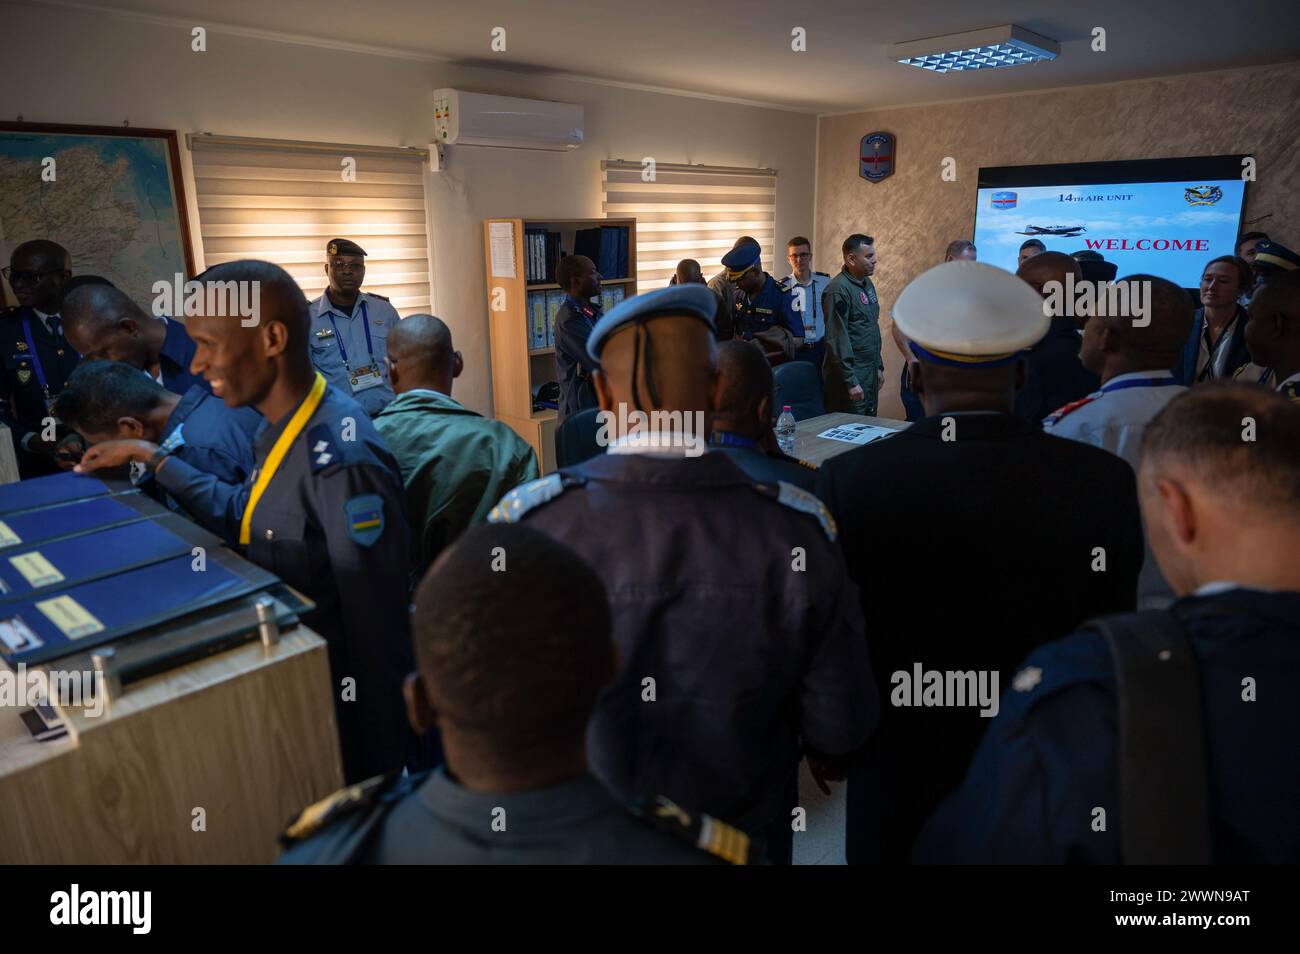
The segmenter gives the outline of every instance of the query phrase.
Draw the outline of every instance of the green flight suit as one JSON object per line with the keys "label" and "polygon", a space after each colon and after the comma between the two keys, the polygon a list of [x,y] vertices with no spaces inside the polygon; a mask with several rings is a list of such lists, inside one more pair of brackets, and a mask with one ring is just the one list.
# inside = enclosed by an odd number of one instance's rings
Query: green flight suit
{"label": "green flight suit", "polygon": [[504,423],[482,417],[446,395],[431,390],[419,389],[402,393],[383,408],[373,422],[398,461],[405,489],[407,517],[411,524],[413,582],[417,582],[440,552],[472,525],[484,521],[489,511],[510,489],[540,476],[533,448]]}
{"label": "green flight suit", "polygon": [[[879,303],[875,288],[869,277],[857,281],[843,268],[826,287],[822,300],[826,324],[823,370],[823,399],[827,412],[842,411],[876,416],[878,404],[878,371],[883,366],[881,356],[881,336],[878,323]],[[849,389],[860,386],[865,394],[862,401],[850,400]]]}

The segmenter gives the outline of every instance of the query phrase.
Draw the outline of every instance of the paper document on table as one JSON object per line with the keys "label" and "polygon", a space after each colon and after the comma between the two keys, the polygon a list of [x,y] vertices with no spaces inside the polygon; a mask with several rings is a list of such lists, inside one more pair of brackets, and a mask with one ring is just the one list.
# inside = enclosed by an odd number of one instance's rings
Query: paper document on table
{"label": "paper document on table", "polygon": [[855,444],[866,444],[892,435],[896,433],[895,429],[862,423],[851,423],[833,427],[817,435],[820,438],[845,442]]}
{"label": "paper document on table", "polygon": [[491,222],[489,226],[490,268],[492,277],[503,278],[516,278],[515,248],[513,226],[512,222]]}

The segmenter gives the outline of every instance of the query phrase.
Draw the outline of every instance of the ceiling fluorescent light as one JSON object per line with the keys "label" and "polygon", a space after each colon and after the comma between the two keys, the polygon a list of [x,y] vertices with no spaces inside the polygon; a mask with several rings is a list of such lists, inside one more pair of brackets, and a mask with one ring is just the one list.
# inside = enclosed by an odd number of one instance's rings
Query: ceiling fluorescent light
{"label": "ceiling fluorescent light", "polygon": [[894,44],[889,47],[890,56],[900,63],[939,73],[1006,67],[1055,59],[1060,49],[1058,42],[1015,25],[1009,25]]}

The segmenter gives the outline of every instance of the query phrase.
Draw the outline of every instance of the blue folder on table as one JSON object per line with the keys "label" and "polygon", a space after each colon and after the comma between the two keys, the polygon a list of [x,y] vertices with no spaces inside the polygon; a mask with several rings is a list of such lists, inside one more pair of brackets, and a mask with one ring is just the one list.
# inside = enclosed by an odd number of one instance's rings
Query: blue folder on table
{"label": "blue folder on table", "polygon": [[[191,544],[153,521],[141,521],[52,541],[36,546],[15,547],[0,553],[0,604],[9,603],[39,592],[50,592],[66,589],[91,580],[120,573],[124,570],[151,564],[179,555],[190,556]],[[137,595],[124,590],[120,593],[124,600],[136,599]]]}
{"label": "blue folder on table", "polygon": [[14,552],[17,547],[34,545],[66,536],[147,519],[144,513],[125,504],[116,496],[105,495],[85,499],[43,509],[6,514],[0,520],[0,554]]}
{"label": "blue folder on table", "polygon": [[0,485],[0,515],[93,497],[110,495],[113,491],[103,481],[89,476],[68,472],[55,475],[18,481],[10,484]]}
{"label": "blue folder on table", "polygon": [[202,572],[195,572],[189,552],[170,559],[51,593],[34,594],[0,607],[0,652],[13,663],[34,664],[93,647],[138,629],[175,618],[183,612],[207,606],[259,588],[255,582],[246,580],[211,561]]}

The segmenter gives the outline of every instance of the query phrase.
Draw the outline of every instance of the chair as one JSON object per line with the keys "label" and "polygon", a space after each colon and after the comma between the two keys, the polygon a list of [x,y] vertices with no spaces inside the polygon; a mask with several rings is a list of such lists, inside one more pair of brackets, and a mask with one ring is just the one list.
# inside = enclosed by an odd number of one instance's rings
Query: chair
{"label": "chair", "polygon": [[588,408],[567,418],[556,431],[555,440],[557,467],[562,468],[580,463],[602,453],[603,449],[597,442],[599,408]]}
{"label": "chair", "polygon": [[779,415],[783,406],[789,405],[796,422],[826,414],[822,398],[822,385],[820,368],[807,361],[795,360],[777,366],[773,370],[775,385],[775,413]]}

